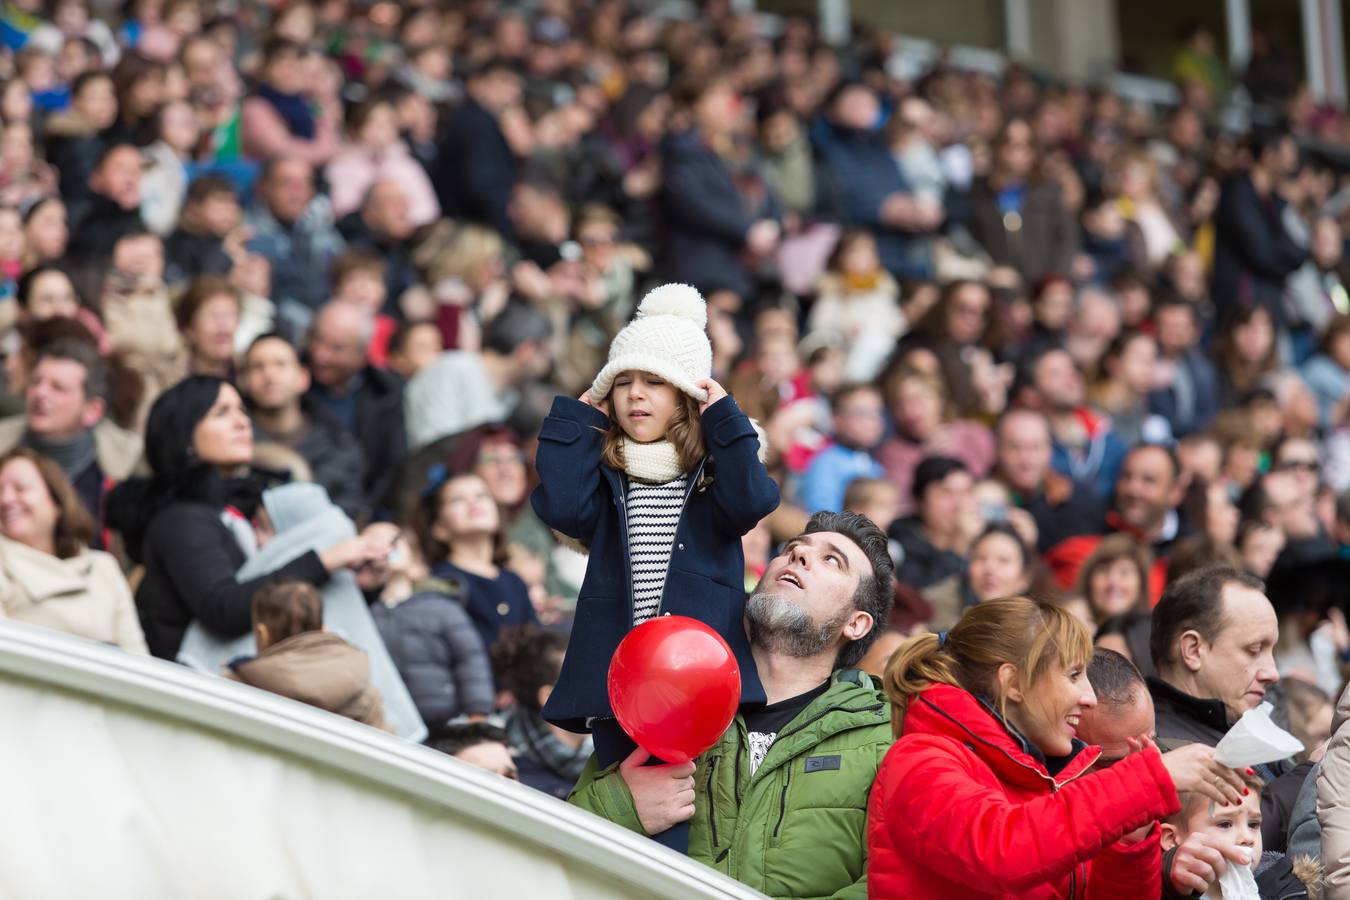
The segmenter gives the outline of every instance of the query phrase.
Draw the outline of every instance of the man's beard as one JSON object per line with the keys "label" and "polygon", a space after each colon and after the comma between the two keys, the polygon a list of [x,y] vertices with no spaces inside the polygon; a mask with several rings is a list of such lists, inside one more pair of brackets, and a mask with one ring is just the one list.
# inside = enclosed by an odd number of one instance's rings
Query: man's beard
{"label": "man's beard", "polygon": [[789,601],[783,595],[757,590],[748,600],[746,608],[746,620],[751,644],[796,658],[805,658],[817,655],[827,648],[838,637],[840,629],[851,611],[844,610],[824,623],[814,624],[803,609]]}

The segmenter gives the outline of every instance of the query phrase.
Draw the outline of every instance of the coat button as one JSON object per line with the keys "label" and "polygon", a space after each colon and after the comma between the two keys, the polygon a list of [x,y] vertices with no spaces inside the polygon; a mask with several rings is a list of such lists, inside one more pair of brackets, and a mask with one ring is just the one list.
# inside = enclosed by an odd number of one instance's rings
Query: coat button
{"label": "coat button", "polygon": [[505,616],[509,613],[510,609],[509,605],[505,602],[503,602],[498,604],[496,608],[497,612],[500,616]]}
{"label": "coat button", "polygon": [[682,550],[684,549],[684,544],[682,543],[678,543],[677,545],[677,549]]}

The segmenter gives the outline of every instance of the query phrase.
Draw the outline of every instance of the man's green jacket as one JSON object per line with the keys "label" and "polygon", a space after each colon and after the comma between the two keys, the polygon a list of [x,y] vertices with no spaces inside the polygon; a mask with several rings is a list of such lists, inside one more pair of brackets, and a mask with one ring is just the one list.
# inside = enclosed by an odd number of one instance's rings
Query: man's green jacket
{"label": "man's green jacket", "polygon": [[[888,702],[875,681],[856,669],[838,671],[830,688],[780,731],[756,773],[750,771],[750,744],[745,722],[740,714],[718,743],[696,761],[696,809],[691,823],[689,856],[774,898],[866,898],[866,823],[868,796],[880,764],[892,741]],[[638,833],[643,833],[631,795],[615,765],[599,772],[592,758],[568,801]]]}

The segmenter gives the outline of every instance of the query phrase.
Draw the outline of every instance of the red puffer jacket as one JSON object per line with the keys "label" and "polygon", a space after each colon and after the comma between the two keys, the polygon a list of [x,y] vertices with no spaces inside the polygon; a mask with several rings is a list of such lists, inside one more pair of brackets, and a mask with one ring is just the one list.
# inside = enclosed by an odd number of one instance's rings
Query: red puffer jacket
{"label": "red puffer jacket", "polygon": [[871,900],[954,900],[958,898],[1017,898],[1037,900],[1137,900],[1160,895],[1160,853],[1156,827],[1144,841],[1128,846],[1117,843],[1120,836],[1179,810],[1178,796],[1156,750],[1134,754],[1102,772],[1087,773],[1101,752],[1099,747],[1082,748],[1064,769],[1053,777],[972,694],[958,688],[938,683],[910,701],[902,735],[883,761],[870,797],[868,828],[868,889]]}

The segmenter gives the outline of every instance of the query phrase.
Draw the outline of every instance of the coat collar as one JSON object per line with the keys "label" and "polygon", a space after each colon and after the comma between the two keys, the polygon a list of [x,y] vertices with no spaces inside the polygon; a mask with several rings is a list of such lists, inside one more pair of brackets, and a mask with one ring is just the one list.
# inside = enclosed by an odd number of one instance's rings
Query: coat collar
{"label": "coat collar", "polygon": [[[754,775],[754,779],[761,779],[770,772],[837,734],[857,728],[884,726],[889,722],[889,706],[879,684],[869,676],[857,669],[836,670],[832,685],[780,731]],[[737,716],[738,727],[729,730],[729,735],[745,729],[743,717]]]}
{"label": "coat collar", "polygon": [[1224,735],[1230,727],[1226,708],[1221,700],[1198,698],[1186,693],[1157,677],[1151,676],[1147,678],[1147,684],[1156,706],[1165,708],[1169,707],[1179,715],[1189,718]]}
{"label": "coat collar", "polygon": [[90,554],[85,551],[72,558],[64,559],[33,549],[21,543],[0,537],[0,564],[11,579],[19,584],[34,603],[57,597],[84,593],[89,590],[89,577],[92,563]]}
{"label": "coat collar", "polygon": [[904,719],[904,734],[937,734],[963,744],[978,756],[1004,782],[1039,790],[1056,790],[1064,784],[1087,772],[1100,755],[1100,748],[1074,739],[1073,751],[1068,759],[1055,761],[1057,772],[1051,775],[1044,756],[984,701],[967,691],[947,684],[934,684],[910,700]]}

